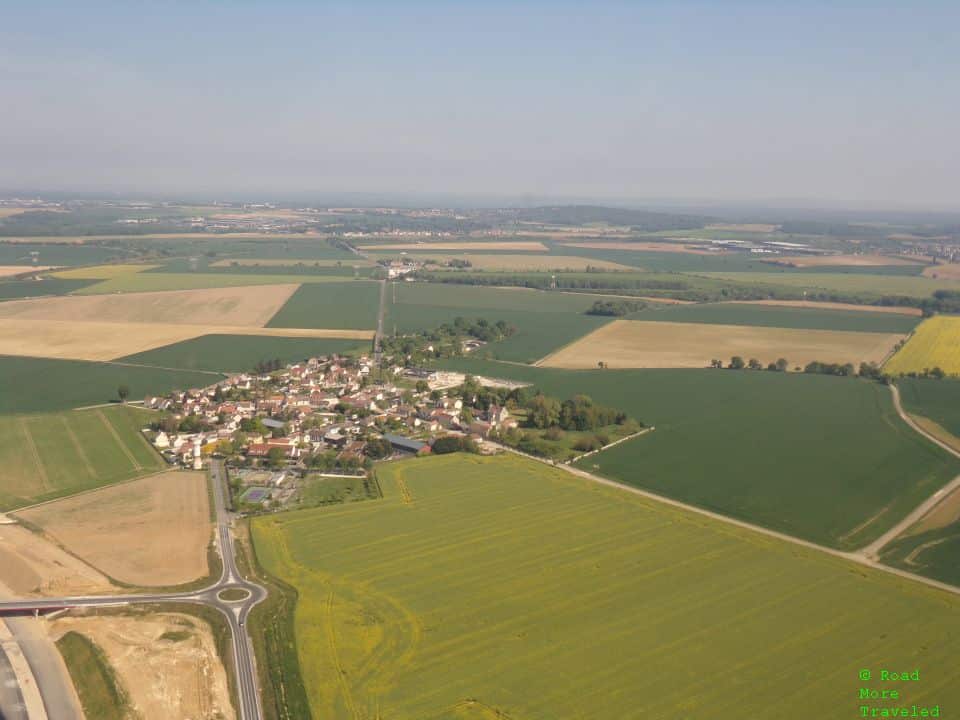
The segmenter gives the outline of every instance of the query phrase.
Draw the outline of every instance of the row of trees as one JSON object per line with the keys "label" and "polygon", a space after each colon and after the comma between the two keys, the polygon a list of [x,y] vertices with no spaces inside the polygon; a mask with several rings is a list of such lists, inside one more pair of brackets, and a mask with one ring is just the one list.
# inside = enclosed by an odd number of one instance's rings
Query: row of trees
{"label": "row of trees", "polygon": [[[739,370],[745,369],[754,370],[760,370],[765,369],[763,365],[757,358],[751,358],[745,361],[742,356],[733,356],[727,366],[728,369]],[[788,369],[789,365],[788,361],[784,358],[779,358],[777,361],[768,363],[766,367],[766,371],[784,372]],[[710,365],[712,368],[721,369],[724,367],[722,359],[712,359]]]}

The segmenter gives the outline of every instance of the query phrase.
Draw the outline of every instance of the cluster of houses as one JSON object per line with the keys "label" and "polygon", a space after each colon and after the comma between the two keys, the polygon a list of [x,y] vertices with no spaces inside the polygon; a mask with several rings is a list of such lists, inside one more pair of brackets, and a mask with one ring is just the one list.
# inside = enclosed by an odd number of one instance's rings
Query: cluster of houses
{"label": "cluster of houses", "polygon": [[418,380],[435,381],[437,376],[433,371],[395,366],[392,370],[393,382],[374,384],[369,381],[372,365],[366,356],[356,360],[334,356],[313,358],[269,373],[235,375],[207,388],[176,391],[166,396],[145,398],[145,407],[165,412],[165,419],[160,430],[149,434],[152,443],[171,463],[200,470],[209,456],[218,452],[241,455],[252,461],[281,457],[292,464],[316,452],[335,452],[338,460],[363,460],[368,441],[385,438],[397,453],[426,453],[435,437],[447,434],[468,435],[481,441],[492,433],[518,425],[505,407],[494,405],[483,411],[464,411],[463,400],[438,391],[414,388]]}

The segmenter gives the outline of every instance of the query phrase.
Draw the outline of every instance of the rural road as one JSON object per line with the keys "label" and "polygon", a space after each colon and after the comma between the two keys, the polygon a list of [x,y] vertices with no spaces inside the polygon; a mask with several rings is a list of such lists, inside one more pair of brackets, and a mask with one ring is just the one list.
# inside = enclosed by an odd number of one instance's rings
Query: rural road
{"label": "rural road", "polygon": [[374,340],[374,365],[379,368],[381,364],[382,353],[381,346],[383,334],[383,324],[385,312],[387,285],[387,280],[380,280],[380,286],[379,307],[377,321],[377,327]]}
{"label": "rural road", "polygon": [[2,647],[0,647],[0,720],[29,720],[23,696],[18,685],[18,681],[10,661]]}
{"label": "rural road", "polygon": [[[174,602],[202,604],[215,608],[225,617],[232,633],[232,647],[239,704],[239,720],[261,720],[262,714],[254,653],[246,625],[250,611],[268,595],[264,588],[243,578],[237,568],[234,544],[231,532],[231,516],[226,507],[227,480],[222,461],[213,460],[211,467],[217,539],[223,566],[221,577],[213,585],[198,591],[163,593],[28,599],[0,601],[0,616],[10,616],[7,622],[17,620],[15,616],[62,609],[85,607],[103,607]],[[220,599],[221,592],[230,589],[240,589],[249,593],[245,599],[233,602]],[[49,704],[48,698],[44,695],[44,703]]]}
{"label": "rural road", "polygon": [[[938,504],[960,488],[960,474],[918,506],[902,520],[872,543],[857,552],[869,559],[874,560],[878,558],[880,550],[927,514]],[[932,435],[917,424],[904,410],[902,406],[899,391],[895,384],[890,385],[894,407],[898,414],[904,422],[916,432],[954,456],[960,459],[960,453],[950,446]]]}

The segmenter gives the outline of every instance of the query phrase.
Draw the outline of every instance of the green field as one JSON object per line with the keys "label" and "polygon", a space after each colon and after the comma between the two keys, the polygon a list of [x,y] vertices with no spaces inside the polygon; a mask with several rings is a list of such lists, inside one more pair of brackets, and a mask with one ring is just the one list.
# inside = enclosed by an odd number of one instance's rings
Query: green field
{"label": "green field", "polygon": [[0,483],[0,510],[7,510],[67,495],[158,471],[165,467],[164,462],[140,434],[139,429],[151,419],[152,413],[127,406],[26,416],[0,416],[0,465],[4,470]]}
{"label": "green field", "polygon": [[929,418],[954,435],[960,437],[960,381],[950,380],[918,379],[904,377],[897,380],[902,405],[907,412]]}
{"label": "green field", "polygon": [[581,461],[583,468],[692,504],[830,546],[853,549],[869,543],[960,471],[960,462],[913,431],[896,416],[887,387],[855,379],[803,374],[717,370],[610,370],[568,371],[461,360],[443,364],[486,376],[530,381],[557,398],[584,392],[598,402],[623,409],[656,430]]}
{"label": "green field", "polygon": [[370,341],[327,338],[295,338],[237,335],[206,335],[200,337],[118,359],[119,362],[174,368],[228,372],[240,372],[251,371],[261,361],[279,359],[285,364],[299,361],[315,356],[343,353],[359,348],[370,348]]}
{"label": "green field", "polygon": [[204,387],[219,380],[217,374],[118,365],[107,363],[0,355],[0,414],[54,411],[116,401],[118,385],[125,384],[130,388],[129,400],[139,400],[150,394],[163,394],[177,388]]}
{"label": "green field", "polygon": [[828,291],[877,297],[884,295],[897,295],[921,298],[930,296],[937,289],[960,290],[960,281],[940,280],[917,276],[886,275],[834,273],[758,272],[745,273],[741,272],[704,272],[703,276],[715,279],[723,279],[735,282],[755,282],[799,288],[807,288],[813,291]]}
{"label": "green field", "polygon": [[[924,681],[908,689],[908,702],[955,707],[960,701],[960,679],[953,659],[960,648],[960,599],[814,551],[691,514],[512,456],[489,458],[459,455],[391,463],[379,471],[385,499],[255,518],[252,532],[261,564],[300,592],[294,618],[297,652],[314,718],[391,718],[395,720],[526,720],[678,718],[717,719],[786,717],[858,718],[859,668],[920,668]],[[284,658],[270,658],[270,667],[282,667]]]}
{"label": "green field", "polygon": [[895,333],[908,334],[922,319],[914,316],[880,312],[794,307],[729,303],[670,305],[649,305],[645,310],[629,315],[632,320],[701,323],[826,330]]}
{"label": "green field", "polygon": [[76,292],[76,294],[104,294],[124,292],[140,292],[199,289],[217,287],[253,286],[275,284],[323,283],[344,283],[344,277],[329,275],[281,274],[277,273],[249,274],[219,273],[158,273],[143,272],[123,275],[88,286]]}
{"label": "green field", "polygon": [[74,280],[45,277],[40,280],[0,281],[0,300],[18,299],[32,297],[62,295],[77,291],[92,284],[96,281],[88,280]]}
{"label": "green field", "polygon": [[553,293],[515,288],[497,288],[440,284],[410,283],[394,283],[387,286],[387,311],[383,332],[400,334],[429,329],[451,322],[458,316],[468,319],[484,318],[492,322],[503,320],[514,326],[518,331],[506,340],[484,347],[480,352],[499,359],[520,362],[533,362],[605,324],[610,318],[584,315],[584,311],[592,305],[598,296],[579,294]]}
{"label": "green field", "polygon": [[[44,266],[67,266],[97,264],[124,257],[129,254],[120,249],[78,244],[36,243],[13,243],[0,241],[0,265],[24,265],[27,270],[31,265]],[[30,255],[37,252],[36,256]]]}
{"label": "green field", "polygon": [[267,323],[267,327],[284,328],[376,329],[380,294],[380,284],[375,282],[354,281],[342,282],[335,283],[303,284]]}
{"label": "green field", "polygon": [[880,559],[885,564],[938,580],[960,586],[960,522],[953,522],[947,526],[896,539],[882,550]]}

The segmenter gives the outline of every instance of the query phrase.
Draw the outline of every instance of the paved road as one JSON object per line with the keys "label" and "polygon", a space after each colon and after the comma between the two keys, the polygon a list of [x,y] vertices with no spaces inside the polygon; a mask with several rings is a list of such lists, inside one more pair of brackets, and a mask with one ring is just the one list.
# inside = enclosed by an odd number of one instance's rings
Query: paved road
{"label": "paved road", "polygon": [[20,691],[12,666],[5,652],[0,647],[0,720],[28,720],[23,696]]}
{"label": "paved road", "polygon": [[379,368],[381,363],[382,353],[381,345],[383,334],[383,324],[385,312],[385,302],[387,290],[387,280],[380,280],[380,290],[379,305],[377,323],[377,328],[374,341],[374,365]]}
{"label": "paved road", "polygon": [[[214,488],[214,500],[217,522],[217,540],[224,569],[217,582],[207,588],[195,592],[110,595],[31,599],[0,601],[0,613],[6,614],[80,607],[103,607],[150,603],[181,602],[204,604],[215,608],[226,618],[232,634],[232,645],[240,709],[240,720],[260,720],[262,716],[254,653],[246,626],[248,615],[254,606],[266,598],[267,592],[263,587],[242,578],[236,565],[235,550],[231,533],[231,516],[226,507],[225,494],[227,490],[226,475],[222,463],[214,459],[211,471]],[[220,599],[220,594],[225,590],[234,588],[242,589],[248,592],[246,599],[236,602],[228,602]]]}
{"label": "paved road", "polygon": [[[869,545],[861,549],[859,553],[870,559],[874,560],[878,558],[880,550],[906,530],[913,525],[953,492],[960,490],[960,476],[958,476],[919,505],[900,522]],[[891,383],[890,388],[895,409],[904,422],[914,430],[955,457],[960,458],[960,453],[950,446],[929,433],[917,424],[903,409],[898,388]]]}

